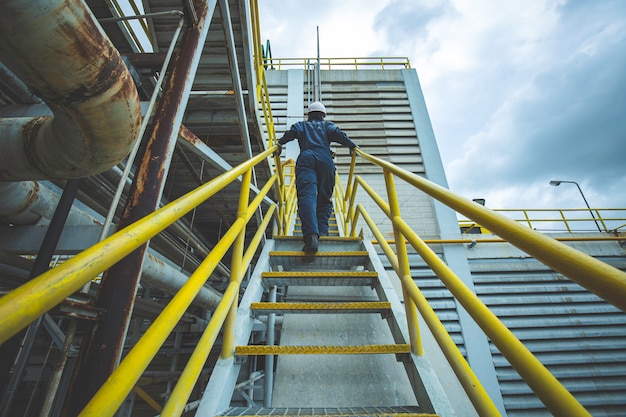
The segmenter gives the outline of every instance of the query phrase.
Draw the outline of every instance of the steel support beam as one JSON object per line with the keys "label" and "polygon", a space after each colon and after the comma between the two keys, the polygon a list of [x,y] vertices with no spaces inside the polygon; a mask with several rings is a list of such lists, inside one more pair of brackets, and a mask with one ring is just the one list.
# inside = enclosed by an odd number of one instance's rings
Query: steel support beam
{"label": "steel support beam", "polygon": [[[147,132],[148,140],[132,186],[126,209],[118,227],[120,229],[140,219],[157,208],[160,200],[184,113],[217,0],[207,2],[196,0],[194,5],[198,18],[198,25],[188,28],[181,39],[180,48],[176,53],[167,83],[157,111],[158,118],[154,120]],[[67,415],[77,415],[115,368],[121,355],[135,297],[147,245],[143,245],[108,271],[103,278],[97,305],[108,310],[104,319],[98,326],[92,338],[82,348],[79,370],[75,376],[70,402],[65,410]]]}

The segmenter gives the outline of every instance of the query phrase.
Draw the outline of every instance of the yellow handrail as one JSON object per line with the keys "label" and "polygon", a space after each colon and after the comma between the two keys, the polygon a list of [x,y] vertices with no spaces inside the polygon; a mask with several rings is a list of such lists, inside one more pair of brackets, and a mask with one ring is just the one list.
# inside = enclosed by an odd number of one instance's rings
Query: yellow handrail
{"label": "yellow handrail", "polygon": [[169,416],[177,416],[181,415],[198,378],[218,336],[221,327],[225,321],[227,312],[235,305],[239,288],[245,272],[257,248],[273,214],[276,206],[270,206],[262,222],[242,259],[243,267],[235,282],[231,281],[220,304],[214,313],[208,325],[200,339],[181,375],[161,415],[162,417]]}
{"label": "yellow handrail", "polygon": [[267,158],[275,149],[270,149],[243,163],[127,227],[47,272],[17,288],[0,299],[0,315],[3,319],[0,328],[0,344],[5,341],[37,318],[53,308],[96,276],[107,269],[190,211],[228,185],[245,172]]}
{"label": "yellow handrail", "polygon": [[[241,233],[277,179],[274,174],[249,206],[247,202],[247,192],[242,191],[241,195],[240,214],[237,219],[205,259],[158,316],[82,411],[80,416],[112,416],[116,411],[165,341],[210,275],[234,242],[241,239]],[[172,395],[161,415],[179,415],[183,408],[205,360],[208,355],[227,314],[235,303],[240,281],[245,269],[242,262],[243,246],[234,256],[238,256],[240,264],[236,269],[229,285],[212,318],[186,368],[185,378],[181,378],[176,387],[177,395]],[[240,189],[249,191],[251,167],[243,173],[244,178]],[[263,160],[267,151],[253,159]],[[230,345],[225,339],[224,345]],[[228,336],[231,341],[233,336]]]}
{"label": "yellow handrail", "polygon": [[[422,314],[471,399],[481,415],[499,415],[490,400],[486,401],[483,394],[472,393],[472,377],[467,375],[467,366],[459,363],[458,355],[454,352],[446,353],[446,338],[437,336],[441,331],[418,287],[402,265],[409,261],[404,246],[405,238],[427,263],[542,401],[555,415],[586,416],[590,415],[580,404],[488,308],[410,228],[403,220],[399,211],[393,177],[398,177],[468,217],[496,232],[511,243],[599,295],[623,309],[626,286],[626,274],[621,271],[530,229],[510,219],[449,191],[425,179],[357,149],[357,154],[383,169],[389,202],[389,205],[379,196],[359,177],[353,175],[355,162],[353,158],[346,188],[348,192],[342,197],[349,202],[346,223],[351,225],[350,235],[356,235],[356,224],[359,216],[364,218],[401,280],[405,302],[410,298]],[[397,255],[393,254],[389,245],[360,204],[353,208],[358,185],[365,190],[393,223]],[[564,267],[561,257],[565,257],[569,263],[573,257],[579,257],[574,267]],[[584,268],[589,277],[577,271],[571,271],[576,268]],[[419,349],[411,338],[412,350]],[[565,272],[574,272],[575,279]]]}
{"label": "yellow handrail", "polygon": [[[414,248],[426,262],[494,344],[507,359],[528,385],[537,395],[553,414],[566,416],[591,416],[578,402],[523,344],[488,308],[437,255],[434,251],[419,238],[402,219],[397,217],[393,219],[394,224],[409,241]],[[422,292],[413,294],[418,290],[414,280],[405,280],[402,285],[407,285],[412,297],[423,298]]]}
{"label": "yellow handrail", "polygon": [[508,218],[434,183],[398,167],[388,162],[356,149],[357,153],[362,157],[390,172],[451,208],[476,222],[483,225],[496,234],[555,270],[622,310],[626,310],[626,273],[615,268],[586,254],[526,227]]}
{"label": "yellow handrail", "polygon": [[[351,222],[352,227],[350,232],[350,236],[356,236],[356,227],[359,217],[362,217],[376,238],[393,269],[401,279],[405,303],[408,298],[413,302],[422,315],[433,335],[472,403],[481,416],[500,416],[500,413],[462,354],[428,302],[411,277],[402,273],[397,256],[372,219],[362,205],[358,204],[354,211],[355,215]],[[355,183],[364,187],[372,198],[387,216],[391,218],[389,206],[360,177],[355,177]],[[417,339],[418,346],[412,346],[412,350],[423,354],[423,349],[421,345],[421,341]],[[356,185],[352,190],[352,202],[356,189]]]}
{"label": "yellow handrail", "polygon": [[[423,318],[452,368],[475,408],[481,417],[501,415],[497,408],[456,345],[454,341],[441,322],[421,291],[410,277],[402,281],[404,285],[408,285],[407,293],[415,303]],[[397,274],[401,276],[397,257],[388,243],[382,239],[382,234],[363,206],[359,204],[356,208],[356,214],[363,218],[375,236],[382,242],[381,246],[392,267]]]}

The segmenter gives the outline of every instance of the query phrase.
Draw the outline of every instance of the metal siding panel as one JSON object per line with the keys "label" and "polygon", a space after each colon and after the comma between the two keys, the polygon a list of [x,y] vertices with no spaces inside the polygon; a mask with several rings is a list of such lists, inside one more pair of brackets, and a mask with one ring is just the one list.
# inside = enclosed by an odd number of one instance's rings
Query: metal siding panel
{"label": "metal siding panel", "polygon": [[[626,374],[626,314],[557,273],[549,271],[537,271],[537,263],[532,259],[501,258],[495,261],[470,260],[477,293],[488,306],[589,411],[595,416],[607,416],[624,415],[626,411],[626,384],[622,376]],[[547,416],[551,415],[492,344],[492,352],[508,416]]]}

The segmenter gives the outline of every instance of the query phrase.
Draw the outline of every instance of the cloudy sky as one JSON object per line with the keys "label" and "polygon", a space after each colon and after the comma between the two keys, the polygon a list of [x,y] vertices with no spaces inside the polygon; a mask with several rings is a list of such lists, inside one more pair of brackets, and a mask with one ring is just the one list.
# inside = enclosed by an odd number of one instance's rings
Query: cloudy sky
{"label": "cloudy sky", "polygon": [[262,38],[270,40],[273,57],[313,57],[317,55],[316,26],[320,31],[321,57],[408,56],[420,80],[451,190],[470,198],[484,197],[491,208],[582,208],[585,204],[575,184],[549,185],[551,179],[578,181],[591,207],[626,207],[626,2],[622,0],[385,0],[319,0],[312,2],[293,0],[260,0]]}

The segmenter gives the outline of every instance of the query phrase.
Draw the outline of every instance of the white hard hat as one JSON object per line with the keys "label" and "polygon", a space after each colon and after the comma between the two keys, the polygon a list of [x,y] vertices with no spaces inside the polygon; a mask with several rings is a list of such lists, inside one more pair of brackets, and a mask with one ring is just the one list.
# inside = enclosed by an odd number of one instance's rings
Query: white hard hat
{"label": "white hard hat", "polygon": [[322,112],[325,116],[326,114],[326,109],[324,105],[320,102],[318,101],[310,104],[308,108],[308,112]]}

